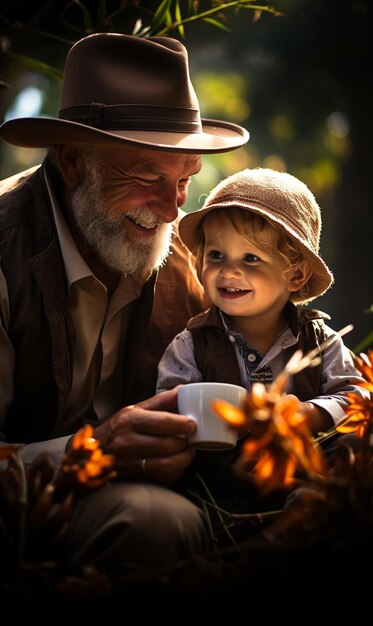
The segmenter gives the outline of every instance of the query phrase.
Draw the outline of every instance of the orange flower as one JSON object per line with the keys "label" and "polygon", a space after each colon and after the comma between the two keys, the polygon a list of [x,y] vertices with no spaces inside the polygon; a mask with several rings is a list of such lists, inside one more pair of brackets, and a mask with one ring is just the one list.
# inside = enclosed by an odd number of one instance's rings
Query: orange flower
{"label": "orange flower", "polygon": [[93,433],[92,425],[86,424],[77,432],[73,439],[70,452],[66,456],[62,466],[63,473],[69,475],[73,481],[90,489],[94,489],[104,484],[115,477],[114,467],[115,461],[114,456],[110,454],[104,454],[100,446],[100,442],[92,437]]}
{"label": "orange flower", "polygon": [[341,433],[349,433],[356,432],[357,436],[362,437],[364,436],[365,431],[370,429],[370,426],[373,419],[373,399],[365,399],[358,395],[353,393],[348,393],[347,396],[349,403],[345,409],[346,418],[343,419],[336,428],[337,431]]}
{"label": "orange flower", "polygon": [[93,428],[90,424],[86,424],[73,436],[72,447],[73,450],[88,450],[97,449],[99,446],[99,442],[92,437],[93,433]]}
{"label": "orange flower", "polygon": [[293,396],[288,396],[282,392],[286,384],[287,377],[281,374],[272,384],[268,392],[262,383],[254,383],[244,402],[242,409],[232,406],[228,403],[218,400],[212,402],[212,407],[218,415],[234,427],[245,427],[250,433],[250,437],[243,445],[236,467],[240,471],[250,471],[255,460],[253,471],[255,479],[264,492],[290,485],[297,470],[303,470],[308,473],[326,474],[322,453],[312,440],[312,435],[307,425],[306,416],[302,413],[300,402]]}
{"label": "orange flower", "polygon": [[[373,420],[373,397],[366,399],[354,393],[348,393],[347,396],[349,403],[345,409],[346,416],[335,429],[341,433],[349,433],[356,432],[357,436],[362,437],[367,436],[370,431]],[[366,381],[356,384],[369,390],[371,395],[373,392],[373,350],[369,350],[367,355],[363,353],[354,357],[355,365]]]}
{"label": "orange flower", "polygon": [[373,394],[373,350],[369,350],[368,354],[360,353],[360,355],[354,357],[355,365],[365,379],[365,382],[356,384],[367,389]]}

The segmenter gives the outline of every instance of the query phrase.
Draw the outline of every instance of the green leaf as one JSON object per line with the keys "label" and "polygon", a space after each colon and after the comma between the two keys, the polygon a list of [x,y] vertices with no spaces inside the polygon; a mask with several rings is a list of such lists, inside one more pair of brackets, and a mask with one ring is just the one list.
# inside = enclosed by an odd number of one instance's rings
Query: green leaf
{"label": "green leaf", "polygon": [[250,10],[255,12],[257,11],[271,13],[273,16],[278,17],[283,17],[283,13],[272,6],[261,5],[257,5],[251,4],[251,0],[246,1],[248,2],[237,2],[238,7],[244,9]]}
{"label": "green leaf", "polygon": [[69,15],[69,9],[75,4],[80,10],[82,15],[83,25],[86,32],[85,34],[89,33],[94,32],[93,24],[90,13],[83,3],[78,0],[71,0],[63,9],[60,14],[60,18],[63,24],[76,31],[81,31],[81,28],[76,28],[78,27],[66,20],[65,15]]}
{"label": "green leaf", "polygon": [[136,21],[134,28],[131,35],[135,35],[139,37],[145,37],[150,36],[150,26],[142,26],[142,22],[140,18],[139,20]]}
{"label": "green leaf", "polygon": [[178,26],[178,30],[182,38],[186,37],[185,36],[184,27],[182,23],[182,18],[179,1],[180,0],[176,0],[175,7],[175,18],[176,22],[181,22]]}
{"label": "green leaf", "polygon": [[142,19],[140,18],[136,20],[134,27],[132,31],[132,35],[139,35],[142,29]]}
{"label": "green leaf", "polygon": [[63,76],[63,72],[57,68],[50,66],[43,62],[37,60],[33,58],[11,52],[4,52],[9,58],[19,63],[25,67],[35,70],[50,77],[54,79],[61,80]]}
{"label": "green leaf", "polygon": [[353,352],[357,354],[369,347],[373,345],[373,331],[371,331],[358,345],[353,348]]}
{"label": "green leaf", "polygon": [[99,25],[103,24],[105,21],[107,17],[107,13],[106,0],[100,0],[99,5],[97,11],[97,21]]}
{"label": "green leaf", "polygon": [[82,13],[84,27],[88,32],[93,31],[93,24],[90,13],[86,6],[81,2],[79,0],[75,0],[75,4],[79,7]]}
{"label": "green leaf", "polygon": [[230,32],[230,30],[226,25],[219,21],[213,18],[204,18],[203,21],[206,22],[207,22],[227,32]]}
{"label": "green leaf", "polygon": [[158,28],[162,26],[163,23],[169,20],[169,24],[172,20],[170,9],[171,11],[172,0],[162,0],[155,13],[152,20],[151,27],[151,32],[156,32]]}
{"label": "green leaf", "polygon": [[[181,25],[190,24],[199,20],[208,22],[213,19],[212,16],[223,12],[229,9],[242,8],[249,8],[253,10],[259,10],[277,15],[282,15],[272,7],[266,6],[253,5],[251,0],[233,0],[233,1],[220,3],[207,10],[198,13],[197,9],[193,10],[192,14],[182,19],[182,23],[178,22],[172,22],[170,10],[166,11],[163,22],[166,24],[162,29],[160,20],[154,20],[151,29],[153,34],[157,34],[159,36],[167,35],[169,31],[176,28],[180,28]],[[211,22],[212,24],[217,27],[230,32],[228,28],[218,21]],[[163,1],[157,11],[156,16],[162,6],[164,10],[165,0]]]}
{"label": "green leaf", "polygon": [[188,0],[188,14],[190,15],[196,14],[198,7],[199,2],[195,2],[195,0]]}
{"label": "green leaf", "polygon": [[150,26],[145,26],[138,34],[138,36],[143,37],[150,37],[151,35],[151,31]]}

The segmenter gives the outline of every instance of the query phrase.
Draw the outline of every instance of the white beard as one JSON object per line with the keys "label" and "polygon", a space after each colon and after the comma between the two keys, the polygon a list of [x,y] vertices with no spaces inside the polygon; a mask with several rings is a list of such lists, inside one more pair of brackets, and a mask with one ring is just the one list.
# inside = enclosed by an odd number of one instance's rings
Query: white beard
{"label": "white beard", "polygon": [[126,215],[143,226],[150,228],[157,226],[157,231],[153,237],[133,242],[126,239],[124,222],[126,218],[123,214],[117,215],[112,214],[106,205],[106,199],[103,193],[103,178],[100,167],[91,157],[86,156],[86,177],[83,184],[72,194],[72,208],[77,225],[87,241],[107,266],[123,274],[147,274],[159,267],[164,263],[169,253],[173,230],[172,225],[164,222],[148,209],[139,207],[126,212]]}

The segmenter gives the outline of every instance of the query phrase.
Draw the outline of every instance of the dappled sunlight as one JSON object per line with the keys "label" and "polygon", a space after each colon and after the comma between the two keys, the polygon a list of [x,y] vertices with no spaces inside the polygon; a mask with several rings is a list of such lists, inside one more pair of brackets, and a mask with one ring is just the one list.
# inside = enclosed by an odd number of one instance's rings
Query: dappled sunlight
{"label": "dappled sunlight", "polygon": [[272,136],[277,139],[286,140],[291,140],[295,138],[295,129],[293,124],[291,120],[288,116],[282,115],[275,115],[270,119],[269,126],[269,130]]}
{"label": "dappled sunlight", "polygon": [[318,194],[327,190],[335,187],[340,178],[340,170],[336,166],[333,161],[326,157],[314,162],[311,167],[302,167],[295,170],[296,175],[310,187],[314,194]]}
{"label": "dappled sunlight", "polygon": [[273,155],[268,155],[263,161],[263,167],[269,168],[277,171],[286,172],[287,170],[286,164],[284,160],[280,155],[272,154]]}
{"label": "dappled sunlight", "polygon": [[350,123],[348,118],[343,112],[335,111],[328,116],[327,121],[327,125],[330,132],[336,137],[341,138],[346,138],[350,131]]}
{"label": "dappled sunlight", "polygon": [[197,74],[194,79],[196,88],[199,98],[201,110],[205,116],[221,116],[236,123],[243,123],[250,115],[250,105],[247,96],[248,86],[246,78],[238,73],[234,72],[226,72],[218,73],[207,72]]}

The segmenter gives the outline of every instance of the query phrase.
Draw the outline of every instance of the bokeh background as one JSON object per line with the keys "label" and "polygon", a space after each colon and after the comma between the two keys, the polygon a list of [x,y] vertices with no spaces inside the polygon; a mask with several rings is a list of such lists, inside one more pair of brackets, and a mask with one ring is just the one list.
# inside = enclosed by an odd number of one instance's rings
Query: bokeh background
{"label": "bokeh background", "polygon": [[[321,254],[335,275],[335,286],[311,305],[330,313],[332,327],[338,329],[351,322],[355,328],[344,340],[351,349],[361,350],[373,345],[372,232],[372,128],[372,8],[370,0],[274,0],[268,4],[281,12],[282,16],[245,10],[231,11],[225,14],[226,31],[208,23],[198,22],[185,26],[184,41],[188,49],[192,76],[204,117],[225,119],[244,125],[251,133],[250,144],[233,153],[203,157],[203,170],[192,182],[186,210],[191,211],[201,206],[205,194],[222,178],[244,167],[264,166],[292,173],[306,182],[318,199],[323,215]],[[29,1],[0,0],[0,120],[29,115],[56,115],[59,107],[60,80],[66,55],[72,43],[91,31],[102,30],[131,33],[138,18],[146,25],[159,2],[107,0],[87,0],[85,4],[67,0]],[[0,142],[0,177],[4,178],[41,162],[44,151],[22,149]],[[180,11],[188,14],[188,1],[179,0]],[[113,16],[102,27],[103,8]],[[168,35],[182,38],[177,30]]]}

